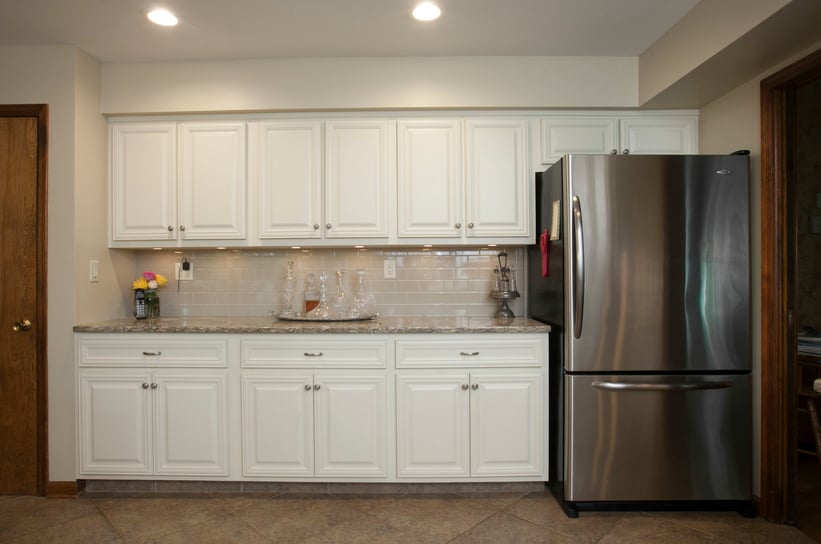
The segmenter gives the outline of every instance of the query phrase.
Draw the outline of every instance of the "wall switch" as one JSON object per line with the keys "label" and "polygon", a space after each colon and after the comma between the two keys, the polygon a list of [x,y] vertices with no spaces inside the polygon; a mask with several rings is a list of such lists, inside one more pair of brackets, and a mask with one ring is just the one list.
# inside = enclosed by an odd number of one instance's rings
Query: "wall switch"
{"label": "wall switch", "polygon": [[175,279],[181,281],[193,281],[193,264],[187,261],[187,270],[182,268],[182,263],[178,262],[175,265]]}
{"label": "wall switch", "polygon": [[99,261],[95,259],[89,261],[89,282],[94,283],[99,282]]}
{"label": "wall switch", "polygon": [[383,275],[384,279],[396,279],[396,259],[384,259]]}

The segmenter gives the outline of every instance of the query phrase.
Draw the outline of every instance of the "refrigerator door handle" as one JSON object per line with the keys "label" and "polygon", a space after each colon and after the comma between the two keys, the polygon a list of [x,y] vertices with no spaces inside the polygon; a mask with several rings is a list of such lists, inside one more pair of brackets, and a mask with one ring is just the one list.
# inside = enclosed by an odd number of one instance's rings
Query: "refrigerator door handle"
{"label": "refrigerator door handle", "polygon": [[580,338],[582,330],[584,302],[584,247],[582,215],[579,197],[574,195],[573,200],[573,268],[574,278],[573,287],[574,337]]}
{"label": "refrigerator door handle", "polygon": [[692,391],[731,388],[733,384],[728,381],[689,383],[659,384],[645,383],[611,382],[593,381],[592,387],[600,390],[619,391]]}

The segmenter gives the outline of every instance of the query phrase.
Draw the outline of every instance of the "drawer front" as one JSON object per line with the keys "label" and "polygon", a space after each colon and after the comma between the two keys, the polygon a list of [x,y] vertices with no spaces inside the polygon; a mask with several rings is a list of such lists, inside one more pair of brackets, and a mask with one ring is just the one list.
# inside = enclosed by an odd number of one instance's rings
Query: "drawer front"
{"label": "drawer front", "polygon": [[396,360],[397,368],[457,367],[479,367],[483,366],[504,367],[542,367],[546,360],[544,342],[541,338],[490,338],[483,336],[473,335],[456,339],[396,340]]}
{"label": "drawer front", "polygon": [[308,340],[302,338],[292,340],[288,339],[264,340],[243,340],[241,344],[241,359],[243,367],[266,368],[387,368],[387,341],[381,340],[373,341],[352,339],[348,338],[331,340],[327,339]]}
{"label": "drawer front", "polygon": [[78,360],[81,367],[104,367],[118,366],[129,367],[133,366],[142,367],[228,367],[228,348],[226,339],[209,339],[202,337],[184,339],[152,336],[127,335],[114,338],[81,338],[78,342],[79,355]]}

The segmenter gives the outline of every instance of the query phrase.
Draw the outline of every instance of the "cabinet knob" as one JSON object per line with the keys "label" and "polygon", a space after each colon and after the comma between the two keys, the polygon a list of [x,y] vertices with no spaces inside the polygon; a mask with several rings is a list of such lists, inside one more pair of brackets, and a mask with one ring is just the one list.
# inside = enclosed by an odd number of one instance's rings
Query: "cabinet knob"
{"label": "cabinet knob", "polygon": [[142,383],[141,385],[143,389],[147,389],[149,388],[149,384],[147,383]]}
{"label": "cabinet knob", "polygon": [[621,153],[626,155],[630,153],[630,150],[626,148],[622,151],[623,152]]}
{"label": "cabinet knob", "polygon": [[169,225],[167,228],[167,229],[169,232],[173,232],[174,228],[173,226]]}
{"label": "cabinet knob", "polygon": [[152,391],[153,390],[157,389],[158,385],[157,383],[151,383],[150,387],[151,387]]}
{"label": "cabinet knob", "polygon": [[180,231],[185,231],[185,227],[184,225],[180,225],[179,228]]}
{"label": "cabinet knob", "polygon": [[310,384],[306,384],[305,383],[304,388],[306,391],[310,391],[312,389],[312,385]]}
{"label": "cabinet knob", "polygon": [[467,384],[462,384],[461,386],[462,390],[467,390],[469,389],[469,385]]}
{"label": "cabinet knob", "polygon": [[327,223],[325,227],[327,228],[325,229],[331,229],[332,227],[333,226],[329,223]]}
{"label": "cabinet knob", "polygon": [[617,149],[613,148],[613,150],[612,148],[610,154],[614,155],[618,153]]}
{"label": "cabinet knob", "polygon": [[458,222],[454,225],[456,229],[460,229],[462,227],[461,223]]}
{"label": "cabinet knob", "polygon": [[14,323],[11,329],[15,332],[24,332],[29,330],[33,327],[31,321],[27,319],[22,320]]}
{"label": "cabinet knob", "polygon": [[475,391],[476,390],[478,390],[479,385],[475,383],[471,385],[471,389]]}
{"label": "cabinet knob", "polygon": [[320,389],[320,384],[315,384],[314,383],[313,388],[315,391]]}
{"label": "cabinet knob", "polygon": [[473,229],[474,228],[474,224],[475,223],[471,222],[467,224],[469,229]]}
{"label": "cabinet knob", "polygon": [[314,230],[318,230],[320,227],[320,225],[318,224],[314,224],[313,226]]}

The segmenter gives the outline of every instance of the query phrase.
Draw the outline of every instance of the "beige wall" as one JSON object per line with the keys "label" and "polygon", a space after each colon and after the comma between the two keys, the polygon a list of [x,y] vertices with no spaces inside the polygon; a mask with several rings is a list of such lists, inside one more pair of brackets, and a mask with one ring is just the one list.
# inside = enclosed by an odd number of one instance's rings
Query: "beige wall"
{"label": "beige wall", "polygon": [[165,113],[174,112],[437,108],[637,107],[638,58],[620,57],[402,57],[384,58],[287,59],[208,62],[133,63],[105,64],[102,68],[102,113],[109,114]]}
{"label": "beige wall", "polygon": [[770,69],[702,108],[700,113],[699,136],[701,153],[726,153],[741,149],[749,149],[751,153],[751,250],[753,267],[752,288],[753,331],[754,453],[754,494],[760,494],[760,468],[761,346],[761,308],[760,289],[761,254],[760,235],[761,230],[760,167],[761,137],[760,132],[760,81],[821,47],[821,42]]}

